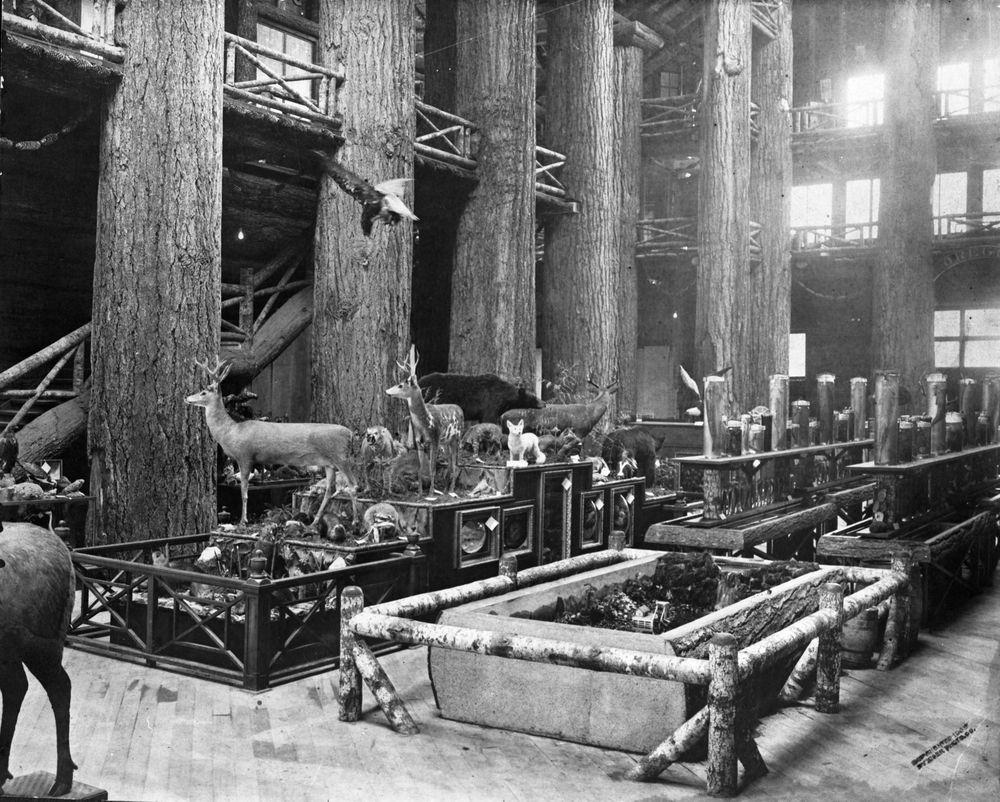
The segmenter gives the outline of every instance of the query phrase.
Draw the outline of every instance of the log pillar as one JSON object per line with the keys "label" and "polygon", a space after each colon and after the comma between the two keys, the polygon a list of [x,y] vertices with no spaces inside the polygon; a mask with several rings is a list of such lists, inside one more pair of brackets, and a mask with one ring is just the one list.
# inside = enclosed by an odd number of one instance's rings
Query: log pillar
{"label": "log pillar", "polygon": [[205,376],[191,360],[215,358],[220,330],[223,4],[217,3],[136,0],[119,11],[116,24],[119,40],[127,42],[121,82],[107,99],[102,119],[93,302],[92,359],[88,452],[92,470],[90,486],[98,501],[90,507],[89,542],[116,542],[155,537],[172,537],[205,530],[215,521],[215,445],[205,425],[202,410],[184,404],[184,396],[204,387]]}
{"label": "log pillar", "polygon": [[638,337],[638,277],[636,261],[637,227],[640,212],[641,136],[643,73],[644,53],[654,53],[663,47],[663,40],[653,31],[641,23],[632,21],[616,21],[614,27],[614,125],[616,144],[614,176],[617,184],[619,204],[619,238],[618,275],[616,291],[618,320],[617,363],[620,387],[617,397],[618,408],[633,416],[638,412],[637,359]]}
{"label": "log pillar", "polygon": [[709,723],[708,732],[707,791],[711,797],[728,797],[736,795],[738,774],[736,744],[736,715],[738,684],[738,643],[735,637],[728,633],[718,633],[713,636],[709,643],[709,661],[711,669],[711,680],[708,690]]}
{"label": "log pillar", "polygon": [[734,372],[735,392],[745,409],[757,405],[767,392],[766,375],[788,372],[788,337],[791,322],[790,203],[792,180],[791,119],[788,109],[792,106],[792,53],[791,0],[780,0],[773,14],[779,32],[772,40],[760,39],[752,54],[751,96],[758,107],[757,119],[759,134],[750,156],[749,218],[760,224],[761,259],[749,263],[749,275],[741,308],[744,312],[742,346],[746,353]]}
{"label": "log pillar", "polygon": [[[405,220],[392,227],[376,222],[369,238],[360,231],[361,206],[325,173],[320,180],[314,248],[314,297],[312,333],[312,419],[336,422],[358,429],[380,421],[397,431],[405,416],[405,406],[389,398],[384,390],[398,381],[396,362],[406,354],[410,340],[410,296],[412,257],[412,224]],[[413,177],[414,95],[413,4],[404,0],[322,0],[319,7],[318,61],[326,65],[342,65],[348,77],[338,93],[338,110],[343,114],[345,142],[337,156],[343,164],[371,182]],[[412,192],[404,200],[412,207]]]}
{"label": "log pillar", "polygon": [[732,365],[734,378],[726,383],[726,410],[729,415],[762,401],[763,392],[756,398],[739,398],[735,394],[767,376],[767,367],[752,363],[744,350],[740,308],[745,304],[746,278],[749,272],[749,196],[750,140],[749,115],[751,58],[751,5],[749,0],[711,0],[704,4],[703,76],[701,106],[701,163],[698,204],[698,270],[695,330],[697,369],[704,377]]}
{"label": "log pillar", "polygon": [[350,620],[363,610],[364,604],[363,590],[357,586],[348,586],[341,592],[340,605],[340,652],[339,675],[339,720],[350,722],[357,721],[361,717],[362,699],[361,676],[355,664],[353,653],[356,637],[350,628]]}
{"label": "log pillar", "polygon": [[[577,0],[559,3],[548,16],[546,146],[568,157],[561,176],[569,196],[580,203],[580,213],[555,215],[546,224],[544,264],[542,270],[542,323],[543,377],[554,378],[560,365],[594,374],[605,384],[617,367],[617,294],[619,247],[619,198],[615,183],[614,78],[611,0]],[[603,426],[615,420],[615,411],[610,407]]]}
{"label": "log pillar", "polygon": [[839,697],[842,654],[843,600],[844,594],[842,586],[836,583],[827,583],[819,588],[819,608],[834,613],[836,620],[834,626],[820,633],[818,637],[816,696],[815,704],[817,712],[828,713],[839,713]]}
{"label": "log pillar", "polygon": [[900,370],[900,386],[908,391],[910,399],[920,398],[920,378],[934,368],[933,312],[934,308],[934,278],[932,253],[931,194],[937,162],[933,125],[936,112],[936,73],[938,46],[938,9],[934,0],[902,0],[886,5],[885,61],[886,66],[884,123],[881,128],[879,231],[872,277],[872,358],[875,365],[891,365]]}
{"label": "log pillar", "polygon": [[520,379],[529,387],[534,386],[535,310],[535,200],[534,181],[535,151],[535,0],[458,0],[457,5],[457,114],[475,123],[479,134],[476,174],[478,178],[458,222],[453,276],[448,370],[463,373],[492,372],[509,379]]}

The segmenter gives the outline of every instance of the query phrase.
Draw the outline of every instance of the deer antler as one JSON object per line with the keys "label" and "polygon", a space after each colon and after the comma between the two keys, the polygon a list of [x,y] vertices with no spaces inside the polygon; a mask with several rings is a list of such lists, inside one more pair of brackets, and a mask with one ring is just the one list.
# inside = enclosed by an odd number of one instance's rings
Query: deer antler
{"label": "deer antler", "polygon": [[196,359],[193,360],[194,364],[204,370],[208,376],[211,383],[218,385],[224,380],[231,370],[232,364],[230,361],[223,361],[216,355],[216,366],[210,369],[207,362],[202,362]]}

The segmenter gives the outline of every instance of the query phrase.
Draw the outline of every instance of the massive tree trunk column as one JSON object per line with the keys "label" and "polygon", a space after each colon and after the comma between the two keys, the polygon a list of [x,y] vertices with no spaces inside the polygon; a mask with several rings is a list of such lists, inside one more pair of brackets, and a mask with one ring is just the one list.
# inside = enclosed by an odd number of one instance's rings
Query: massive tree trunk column
{"label": "massive tree trunk column", "polygon": [[101,141],[92,343],[92,385],[89,414],[89,452],[92,462],[92,490],[99,500],[91,507],[90,542],[177,536],[205,530],[214,520],[215,447],[199,409],[184,405],[184,396],[205,385],[191,360],[217,354],[220,323],[222,128],[222,3],[133,0],[118,15],[118,36],[127,44],[121,84],[106,103]]}
{"label": "massive tree trunk column", "polygon": [[452,286],[449,370],[466,373],[494,372],[506,378],[518,377],[533,387],[535,334],[534,251],[535,222],[534,164],[535,152],[535,0],[460,0],[458,7],[457,114],[476,123],[480,135],[476,170],[478,179],[459,221]]}
{"label": "massive tree trunk column", "polygon": [[749,109],[751,38],[749,0],[712,0],[704,6],[703,79],[701,109],[701,162],[698,209],[698,272],[696,314],[697,370],[700,378],[731,364],[734,377],[726,383],[728,412],[734,413],[738,406],[753,406],[757,399],[736,397],[735,390],[751,385],[750,376],[759,369],[741,352],[738,307],[745,303],[744,284],[749,265],[749,168],[750,150]]}
{"label": "massive tree trunk column", "polygon": [[[568,157],[562,176],[568,195],[580,203],[580,213],[553,216],[547,224],[542,284],[543,294],[543,376],[553,379],[560,365],[596,374],[605,383],[617,367],[617,294],[619,247],[619,197],[614,177],[614,84],[611,0],[584,0],[559,5],[548,17],[546,145]],[[604,420],[613,420],[612,409]]]}
{"label": "massive tree trunk column", "polygon": [[[376,221],[369,239],[360,230],[361,206],[324,174],[320,184],[315,241],[314,316],[312,332],[312,417],[318,421],[336,422],[356,428],[383,422],[392,429],[402,422],[405,406],[387,397],[384,389],[398,382],[396,360],[402,359],[409,347],[412,226],[407,220],[391,228]],[[320,5],[319,59],[327,65],[342,64],[347,76],[337,99],[346,141],[338,156],[347,167],[374,183],[393,178],[413,178],[413,4],[407,0],[323,0]],[[412,192],[405,199],[412,208]]]}
{"label": "massive tree trunk column", "polygon": [[617,396],[618,408],[633,415],[637,412],[638,280],[636,261],[637,228],[640,206],[641,137],[641,106],[644,49],[653,52],[662,47],[663,42],[654,32],[637,22],[619,22],[614,25],[614,67],[615,77],[614,130],[617,144],[614,174],[617,185],[619,208],[619,245],[617,291],[617,363],[621,387]]}
{"label": "massive tree trunk column", "polygon": [[741,359],[751,370],[736,373],[735,380],[748,383],[736,386],[736,397],[748,408],[766,402],[768,395],[768,377],[775,373],[788,373],[788,337],[791,319],[790,224],[790,200],[792,180],[791,123],[788,111],[792,100],[792,37],[790,0],[779,1],[775,14],[779,34],[773,40],[760,42],[753,55],[751,90],[759,109],[758,116],[759,136],[751,151],[750,218],[761,225],[759,240],[761,250],[760,261],[751,262],[742,307]]}
{"label": "massive tree trunk column", "polygon": [[872,322],[872,351],[874,367],[900,370],[900,386],[907,389],[914,400],[920,398],[918,387],[922,375],[933,368],[934,356],[933,324],[934,292],[932,250],[931,191],[936,170],[936,152],[932,125],[935,112],[935,75],[938,45],[937,4],[926,0],[900,0],[887,6],[885,119],[882,133],[881,178],[878,245],[873,273]]}

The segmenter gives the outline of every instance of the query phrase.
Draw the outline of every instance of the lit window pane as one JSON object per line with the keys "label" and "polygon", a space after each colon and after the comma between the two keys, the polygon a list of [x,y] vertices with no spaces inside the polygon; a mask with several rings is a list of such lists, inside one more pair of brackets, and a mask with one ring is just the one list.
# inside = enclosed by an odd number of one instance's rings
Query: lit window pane
{"label": "lit window pane", "polygon": [[806,333],[789,333],[789,366],[788,370],[789,376],[796,377],[801,377],[805,376],[806,366]]}
{"label": "lit window pane", "polygon": [[965,114],[969,113],[969,63],[942,65],[938,68],[937,84],[939,100],[939,114],[944,117]]}
{"label": "lit window pane", "polygon": [[[988,169],[983,171],[983,200],[984,222],[991,222],[1000,219],[1000,169]],[[1000,110],[999,102],[996,110]],[[1000,93],[999,86],[997,92]]]}
{"label": "lit window pane", "polygon": [[877,220],[879,191],[879,179],[861,179],[846,182],[845,189],[846,198],[845,221],[848,226],[846,233],[846,239],[873,239],[876,235],[874,228],[871,224]]}
{"label": "lit window pane", "polygon": [[847,127],[859,127],[881,124],[883,115],[884,77],[881,73],[850,77],[847,82]]}
{"label": "lit window pane", "polygon": [[966,328],[965,335],[970,336],[1000,336],[1000,309],[971,309],[966,311]]}
{"label": "lit window pane", "polygon": [[810,226],[829,226],[831,221],[832,207],[832,183],[792,186],[791,223],[793,227]]}
{"label": "lit window pane", "polygon": [[994,57],[996,58],[984,59],[984,98],[983,111],[1000,111],[1000,57]]}
{"label": "lit window pane", "polygon": [[972,368],[993,368],[1000,367],[1000,340],[989,341],[971,340],[965,342],[965,351],[964,366]]}
{"label": "lit window pane", "polygon": [[960,334],[960,310],[940,310],[934,312],[934,337],[958,337]]}
{"label": "lit window pane", "polygon": [[932,203],[935,220],[935,234],[942,235],[961,233],[965,231],[964,221],[949,216],[964,216],[966,212],[967,188],[967,174],[963,172],[937,174],[933,187]]}
{"label": "lit window pane", "polygon": [[955,341],[935,341],[935,365],[940,368],[959,367],[959,342]]}

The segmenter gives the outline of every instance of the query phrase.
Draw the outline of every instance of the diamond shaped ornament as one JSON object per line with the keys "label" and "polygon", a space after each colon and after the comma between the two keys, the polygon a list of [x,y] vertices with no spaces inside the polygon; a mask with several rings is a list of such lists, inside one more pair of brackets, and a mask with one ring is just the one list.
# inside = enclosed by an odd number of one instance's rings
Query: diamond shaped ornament
{"label": "diamond shaped ornament", "polygon": [[629,504],[631,505],[634,501],[635,497],[633,492],[629,492],[625,497],[625,501]]}
{"label": "diamond shaped ornament", "polygon": [[595,501],[595,506],[597,510],[602,510],[604,506],[604,501],[600,498]]}
{"label": "diamond shaped ornament", "polygon": [[564,490],[568,492],[572,486],[572,481],[569,477],[565,477],[561,484]]}
{"label": "diamond shaped ornament", "polygon": [[44,462],[43,462],[41,466],[40,465],[42,471],[47,474],[51,471],[51,467],[47,461],[46,461]]}
{"label": "diamond shaped ornament", "polygon": [[499,521],[497,520],[491,515],[485,522],[486,527],[491,531],[495,530],[498,525],[499,525]]}

